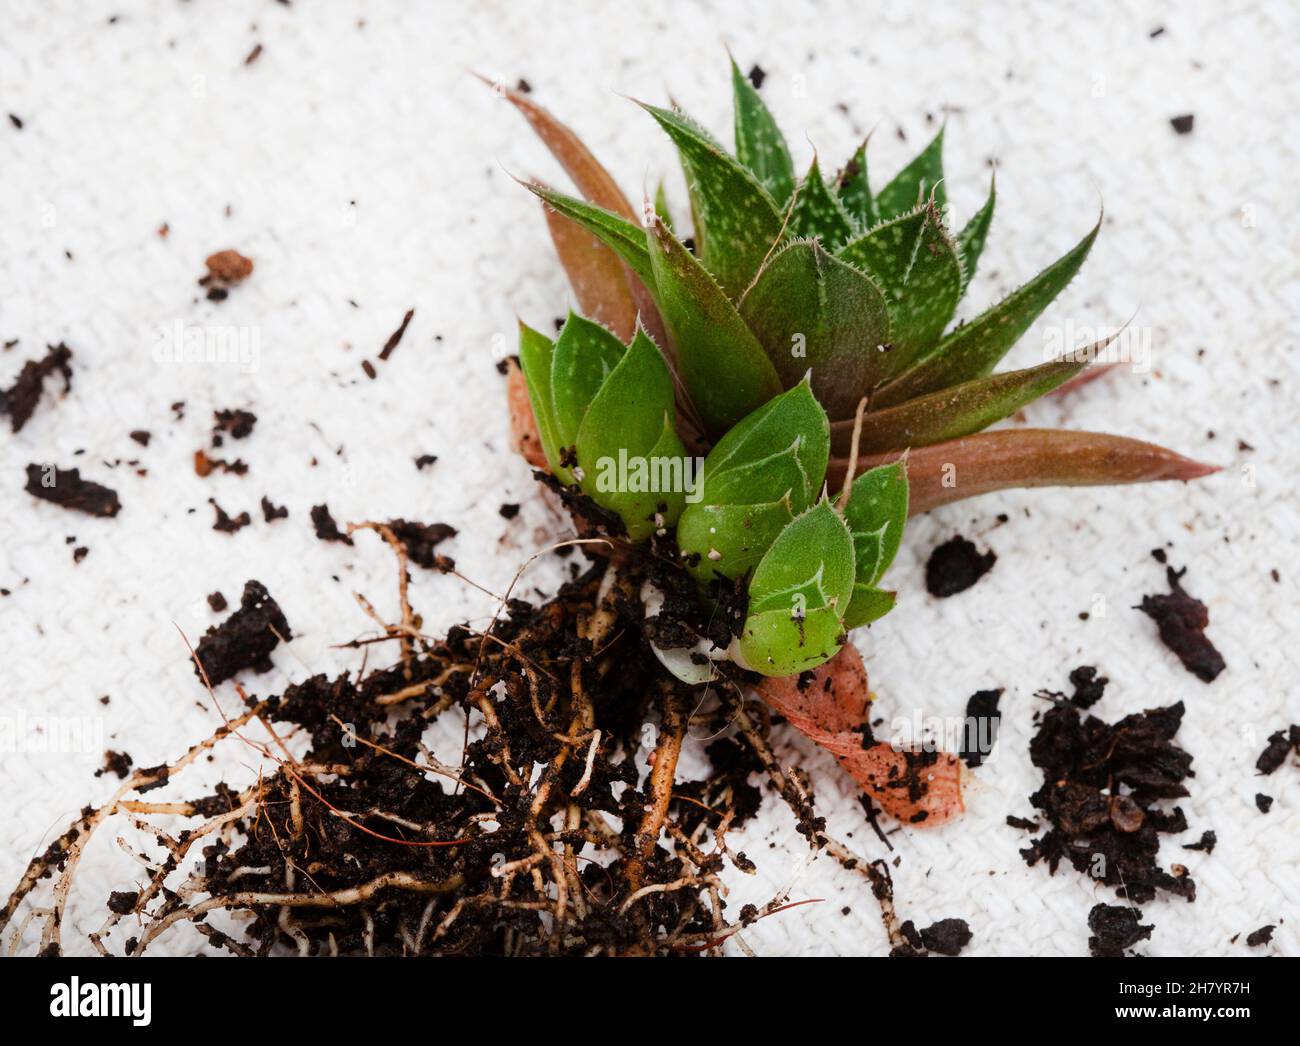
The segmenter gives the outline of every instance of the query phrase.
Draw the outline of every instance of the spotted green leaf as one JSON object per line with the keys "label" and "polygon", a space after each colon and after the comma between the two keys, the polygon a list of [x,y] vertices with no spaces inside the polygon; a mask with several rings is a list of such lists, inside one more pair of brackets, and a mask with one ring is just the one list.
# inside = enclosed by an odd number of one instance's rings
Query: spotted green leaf
{"label": "spotted green leaf", "polygon": [[815,156],[811,166],[799,187],[786,228],[787,235],[796,238],[809,238],[818,237],[828,250],[835,250],[852,236],[854,229],[848,214],[838,197],[828,188],[821,175],[817,159]]}
{"label": "spotted green leaf", "polygon": [[794,183],[793,166],[787,144],[772,115],[758,93],[733,60],[731,64],[733,87],[736,154],[741,164],[748,168],[770,193],[778,206],[783,206],[792,193]]}
{"label": "spotted green leaf", "polygon": [[1082,241],[1032,280],[972,321],[957,327],[895,380],[881,389],[872,404],[876,407],[891,406],[919,396],[989,374],[997,364],[1042,312],[1061,292],[1081,267],[1100,229],[1100,220]]}
{"label": "spotted green leaf", "polygon": [[899,367],[936,343],[953,316],[962,293],[963,273],[957,246],[944,228],[937,208],[929,205],[912,262],[905,279],[903,290],[891,309],[891,329],[896,358],[895,367]]}
{"label": "spotted green leaf", "polygon": [[749,585],[749,608],[739,645],[742,658],[750,668],[765,675],[779,676],[795,674],[824,663],[841,648],[844,631],[842,619],[851,599],[855,572],[853,542],[846,522],[825,499],[785,527],[758,563]]}
{"label": "spotted green leaf", "polygon": [[881,350],[890,341],[890,324],[884,294],[871,278],[825,251],[817,241],[799,241],[784,247],[770,260],[740,303],[740,312],[773,363],[784,385],[792,385],[811,368],[812,391],[833,419],[851,415],[860,397],[889,373],[890,354]]}
{"label": "spotted green leaf", "polygon": [[987,238],[994,211],[996,192],[995,176],[991,181],[988,198],[979,211],[970,219],[957,238],[960,253],[963,265],[963,291],[974,275]]}
{"label": "spotted green leaf", "polygon": [[922,446],[956,438],[982,430],[1064,383],[1087,366],[1087,359],[1054,361],[1034,367],[976,379],[922,396],[891,407],[871,411],[864,416],[859,447],[861,454],[881,453],[891,449]]}
{"label": "spotted green leaf", "polygon": [[859,229],[865,230],[879,223],[878,211],[869,184],[866,151],[867,142],[863,141],[837,178],[837,191],[842,204]]}
{"label": "spotted green leaf", "polygon": [[782,218],[770,193],[745,166],[726,153],[710,135],[682,113],[646,105],[646,109],[666,131],[677,146],[686,176],[696,223],[696,248],[703,264],[730,297],[737,297],[748,285],[781,232]]}
{"label": "spotted green leaf", "polygon": [[564,194],[543,185],[525,182],[525,186],[554,210],[579,224],[616,252],[648,287],[653,287],[653,274],[651,269],[645,229],[606,209]]}
{"label": "spotted green leaf", "polygon": [[907,277],[927,221],[928,210],[923,206],[884,221],[849,242],[836,253],[840,259],[872,276],[891,302],[899,299],[904,291]]}
{"label": "spotted green leaf", "polygon": [[887,184],[875,198],[881,220],[886,220],[914,209],[933,194],[938,207],[942,211],[946,205],[946,195],[943,183],[942,148],[944,132],[942,128],[925,149]]}
{"label": "spotted green leaf", "polygon": [[676,351],[679,373],[705,426],[716,437],[780,392],[781,385],[770,361],[726,294],[700,262],[656,219],[649,232],[650,253],[658,305]]}
{"label": "spotted green leaf", "polygon": [[844,619],[845,628],[859,627],[881,617],[894,606],[894,594],[875,587],[895,557],[900,545],[908,513],[908,488],[906,468],[900,461],[866,471],[853,482],[843,513],[854,543],[855,559],[855,583],[849,607]]}

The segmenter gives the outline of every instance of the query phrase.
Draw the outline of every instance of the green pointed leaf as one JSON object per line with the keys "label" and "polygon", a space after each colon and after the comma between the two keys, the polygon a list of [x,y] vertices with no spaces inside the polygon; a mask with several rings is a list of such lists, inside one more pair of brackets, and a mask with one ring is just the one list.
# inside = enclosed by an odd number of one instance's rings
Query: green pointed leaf
{"label": "green pointed leaf", "polygon": [[910,270],[925,228],[928,214],[927,208],[923,206],[882,222],[848,243],[835,253],[841,260],[869,274],[881,288],[890,302],[898,301],[904,292],[907,276]]}
{"label": "green pointed leaf", "polygon": [[638,333],[592,399],[576,436],[576,451],[581,488],[602,505],[619,512],[633,540],[644,540],[660,525],[674,524],[685,501],[685,451],[673,428],[674,391],[671,375],[659,350],[642,329]]}
{"label": "green pointed leaf", "polygon": [[772,115],[758,93],[733,60],[731,64],[733,87],[736,154],[741,164],[748,168],[768,191],[779,206],[783,205],[792,193],[794,182],[793,167],[787,144]]}
{"label": "green pointed leaf", "polygon": [[822,178],[815,155],[811,167],[799,187],[786,228],[786,235],[793,238],[819,238],[826,249],[835,250],[852,236],[854,229],[849,217],[839,199],[827,186]]}
{"label": "green pointed leaf", "polygon": [[864,416],[859,447],[860,453],[869,454],[932,444],[977,432],[1004,418],[1073,377],[1088,365],[1086,359],[1054,361],[1031,368],[981,378],[919,397],[889,408],[871,411]]}
{"label": "green pointed leaf", "polygon": [[878,211],[869,184],[866,151],[867,142],[865,140],[837,177],[837,190],[841,202],[859,230],[868,229],[879,223]]}
{"label": "green pointed leaf", "polygon": [[840,649],[843,633],[842,618],[850,601],[854,580],[853,542],[846,523],[825,499],[786,526],[761,559],[749,584],[749,611],[740,641],[740,653],[750,668],[766,675],[791,675],[822,664]]}
{"label": "green pointed leaf", "polygon": [[614,335],[598,324],[570,312],[568,317],[555,343],[551,367],[551,391],[556,435],[562,447],[572,446],[576,441],[579,428],[590,404],[624,355],[626,348]]}
{"label": "green pointed leaf", "polygon": [[942,148],[944,131],[942,128],[928,146],[887,185],[877,194],[876,201],[881,219],[886,220],[914,209],[933,194],[940,211],[946,207],[946,195],[943,183]]}
{"label": "green pointed leaf", "polygon": [[648,238],[658,305],[676,351],[678,368],[684,385],[709,432],[717,437],[782,390],[775,369],[727,296],[701,264],[657,219]]}
{"label": "green pointed leaf", "polygon": [[848,630],[869,624],[891,612],[897,603],[895,592],[855,583],[848,610],[843,621],[844,628]]}
{"label": "green pointed leaf", "polygon": [[805,381],[790,390],[769,401],[724,435],[705,459],[702,498],[703,504],[759,504],[775,502],[789,495],[794,514],[804,512],[822,486],[829,453],[829,424],[825,413]]}
{"label": "green pointed leaf", "polygon": [[813,392],[832,418],[851,416],[860,397],[891,373],[890,354],[880,349],[890,341],[890,324],[884,295],[871,278],[827,252],[814,240],[789,244],[769,260],[740,304],[740,313],[774,365],[784,385],[791,386],[811,368]]}
{"label": "green pointed leaf", "polygon": [[1028,283],[972,321],[956,328],[908,370],[878,392],[872,406],[885,407],[988,374],[1080,269],[1100,229],[1100,220],[1090,233],[1077,245]]}
{"label": "green pointed leaf", "polygon": [[588,202],[571,197],[539,184],[524,182],[525,186],[554,210],[579,224],[616,252],[648,287],[654,288],[654,280],[650,262],[645,229],[612,212]]}
{"label": "green pointed leaf", "polygon": [[895,356],[893,373],[937,342],[955,313],[962,292],[963,274],[957,247],[944,229],[938,209],[930,205],[920,238],[900,296],[891,309],[891,327]]}
{"label": "green pointed leaf", "polygon": [[860,585],[873,586],[880,580],[894,559],[900,546],[908,514],[909,493],[906,469],[901,461],[873,468],[859,476],[851,485],[849,498],[844,507],[844,516],[853,538],[855,551],[855,582]]}
{"label": "green pointed leaf", "polygon": [[572,474],[560,465],[562,443],[556,433],[551,381],[551,371],[554,348],[553,341],[520,321],[519,325],[520,341],[519,356],[535,420],[546,458],[553,473],[564,483],[572,483]]}
{"label": "green pointed leaf", "polygon": [[964,271],[963,292],[974,275],[987,238],[994,211],[996,192],[995,177],[991,180],[988,198],[983,206],[969,221],[957,238]]}
{"label": "green pointed leaf", "polygon": [[749,505],[687,504],[680,518],[676,536],[690,572],[703,584],[717,577],[738,578],[752,569],[781,532],[794,518],[789,498],[777,502]]}
{"label": "green pointed leaf", "polygon": [[701,127],[681,113],[650,106],[644,106],[676,143],[686,176],[696,222],[695,237],[700,260],[730,297],[737,297],[748,285],[782,230],[782,218],[772,197],[751,172],[723,150]]}

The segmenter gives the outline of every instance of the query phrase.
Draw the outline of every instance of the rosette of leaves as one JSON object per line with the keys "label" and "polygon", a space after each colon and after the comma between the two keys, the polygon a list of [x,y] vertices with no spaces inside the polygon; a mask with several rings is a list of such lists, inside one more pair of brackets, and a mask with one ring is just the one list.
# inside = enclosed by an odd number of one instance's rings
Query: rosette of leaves
{"label": "rosette of leaves", "polygon": [[[655,205],[636,212],[608,173],[573,132],[524,95],[505,90],[572,177],[585,200],[534,182],[528,187],[544,201],[550,231],[582,309],[625,337],[640,319],[676,373],[680,431],[691,445],[706,448],[779,394],[805,379],[830,418],[829,474],[837,479],[854,459],[859,470],[907,455],[913,512],[1004,487],[1117,483],[1194,478],[1215,470],[1150,443],[1098,433],[1027,429],[982,432],[1047,392],[1091,379],[1106,368],[1088,366],[1099,345],[1025,369],[994,373],[1004,356],[1079,271],[1099,231],[1099,222],[1077,244],[1008,296],[964,324],[952,320],[982,256],[994,213],[995,187],[977,212],[957,227],[950,224],[942,165],[943,131],[879,190],[869,179],[866,142],[833,179],[826,180],[818,160],[798,179],[785,139],[760,95],[732,63],[735,153],[680,110],[641,105],[677,147],[686,179],[694,228],[691,242],[674,233],[661,186]],[[867,403],[853,446],[857,405]]]}
{"label": "rosette of leaves", "polygon": [[652,463],[685,468],[685,449],[673,426],[674,394],[672,378],[662,355],[644,331],[637,328],[628,346],[599,324],[570,312],[555,341],[520,323],[520,361],[542,445],[551,470],[562,483],[576,485],[603,507],[620,515],[630,539],[639,541],[676,523],[685,502],[683,484],[658,483],[636,470],[647,470]]}

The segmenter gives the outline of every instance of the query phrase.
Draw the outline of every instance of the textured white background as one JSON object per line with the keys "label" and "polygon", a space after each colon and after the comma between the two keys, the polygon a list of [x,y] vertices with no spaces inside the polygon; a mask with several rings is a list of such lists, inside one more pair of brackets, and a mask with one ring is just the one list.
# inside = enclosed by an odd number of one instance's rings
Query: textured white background
{"label": "textured white background", "polygon": [[[571,3],[123,2],[112,5],[6,1],[0,14],[0,111],[22,117],[24,130],[0,122],[0,338],[21,340],[0,362],[2,384],[47,343],[66,340],[77,353],[72,395],[45,401],[20,437],[0,436],[0,638],[0,716],[97,716],[108,744],[146,766],[172,756],[215,726],[172,622],[194,637],[213,621],[203,596],[217,588],[234,602],[247,577],[265,581],[300,636],[251,687],[264,694],[311,673],[359,667],[355,655],[331,647],[369,629],[353,591],[393,614],[393,562],[372,534],[351,548],[315,541],[306,511],[326,500],[340,521],[399,516],[450,521],[465,532],[447,547],[469,577],[500,591],[524,557],[565,531],[508,448],[496,360],[510,351],[515,315],[544,327],[568,304],[536,203],[506,173],[563,178],[517,116],[464,71],[529,80],[539,100],[573,123],[633,195],[665,176],[680,216],[685,195],[668,141],[620,95],[677,100],[722,135],[730,125],[725,46],[769,71],[764,91],[803,166],[816,146],[831,169],[871,127],[877,185],[928,139],[947,105],[949,191],[960,222],[983,200],[990,156],[999,160],[999,213],[967,308],[981,308],[1078,240],[1105,199],[1106,227],[1085,270],[1043,322],[1107,327],[1130,317],[1151,331],[1156,358],[1151,374],[1117,373],[1065,402],[1034,405],[1027,421],[1140,435],[1225,466],[1197,486],[1013,493],[949,507],[915,523],[893,573],[901,608],[860,638],[883,715],[959,715],[974,689],[1005,686],[1002,744],[970,790],[968,815],[945,828],[894,834],[900,910],[919,924],[951,915],[970,921],[974,953],[1083,954],[1089,906],[1114,897],[1068,870],[1052,878],[1016,855],[1029,837],[1004,825],[1039,782],[1026,754],[1038,687],[1062,688],[1073,665],[1097,663],[1113,682],[1097,712],[1108,718],[1183,698],[1189,710],[1179,739],[1196,757],[1187,837],[1164,841],[1162,856],[1190,867],[1200,899],[1150,903],[1151,954],[1246,953],[1228,938],[1268,922],[1282,924],[1267,951],[1300,954],[1300,769],[1257,780],[1252,765],[1269,731],[1299,718],[1294,474],[1297,394],[1297,13],[1289,3],[1092,5],[784,4],[744,18],[728,7]],[[734,883],[732,902],[761,901],[798,874],[792,896],[827,898],[761,922],[747,936],[760,953],[881,953],[888,948],[866,883],[823,858],[808,868],[786,811],[772,800],[742,842],[761,870]],[[103,747],[88,752],[0,754],[0,883],[6,892],[32,853],[113,781],[91,777]],[[1148,551],[1169,541],[1230,668],[1208,688],[1183,671],[1133,605],[1164,582]],[[155,363],[150,328],[175,322],[250,328],[261,340],[257,369]],[[24,495],[21,467],[32,461],[73,465],[119,489],[125,508],[113,521],[78,517]],[[925,595],[922,566],[931,547],[958,530],[997,551],[998,565],[976,588],[944,602]],[[832,760],[787,737],[782,754],[809,768],[833,829],[873,856],[881,850]],[[136,876],[105,830],[91,852],[64,936],[76,948],[100,921],[105,891]],[[251,463],[250,475],[197,478],[190,464],[219,406],[256,411],[254,436],[226,448]],[[491,614],[492,601],[450,577],[418,574],[412,592],[431,629]],[[255,276],[215,306],[194,286],[207,253],[230,245],[256,259]],[[411,305],[417,317],[375,382],[360,370]],[[213,532],[209,496],[256,521],[234,537]],[[267,526],[256,509],[263,492],[290,506],[290,519]],[[1015,363],[1042,358],[1045,326],[1017,347]],[[246,780],[249,752],[229,748],[220,767]],[[1210,827],[1220,839],[1212,856],[1180,849]],[[1168,118],[1194,112],[1194,134],[1175,136]],[[174,932],[162,947],[191,952],[202,945]],[[1267,817],[1254,809],[1257,789],[1278,799]],[[501,501],[524,503],[516,521],[497,516]],[[147,450],[127,439],[139,427],[155,434]],[[441,460],[419,473],[411,459],[427,451]],[[76,566],[68,536],[92,551]]]}

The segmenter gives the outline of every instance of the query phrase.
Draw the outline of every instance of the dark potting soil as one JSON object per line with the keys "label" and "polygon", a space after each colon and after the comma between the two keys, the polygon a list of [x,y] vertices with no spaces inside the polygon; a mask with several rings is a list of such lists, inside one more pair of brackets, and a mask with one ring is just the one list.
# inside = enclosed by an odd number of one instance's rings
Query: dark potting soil
{"label": "dark potting soil", "polygon": [[26,469],[26,491],[35,497],[69,509],[101,517],[115,517],[122,508],[117,493],[112,489],[92,481],[82,479],[79,470],[75,468],[64,470],[57,467],[29,464]]}
{"label": "dark potting soil", "polygon": [[1251,947],[1258,947],[1271,942],[1273,933],[1276,927],[1275,924],[1268,924],[1250,933],[1246,939],[1246,944]]}
{"label": "dark potting soil", "polygon": [[341,531],[326,504],[322,504],[311,507],[310,516],[317,538],[326,542],[338,542],[350,545],[354,544],[352,538]]}
{"label": "dark potting soil", "polygon": [[1091,910],[1088,917],[1088,926],[1092,933],[1088,942],[1091,956],[1102,958],[1123,958],[1126,951],[1141,941],[1150,939],[1154,924],[1141,925],[1142,910],[1123,905],[1097,904]]}
{"label": "dark potting soil", "polygon": [[[287,641],[293,637],[289,624],[279,606],[259,581],[249,580],[244,587],[239,608],[223,622],[209,628],[197,645],[195,653],[211,685],[215,686],[245,669],[260,673],[271,669],[270,652],[283,640]],[[196,664],[196,675],[202,676]]]}
{"label": "dark potting soil", "polygon": [[1256,760],[1256,770],[1263,775],[1269,775],[1281,767],[1293,750],[1300,755],[1300,724],[1295,724],[1277,731],[1269,736],[1267,745]]}
{"label": "dark potting soil", "polygon": [[1161,640],[1173,652],[1177,655],[1187,670],[1207,684],[1211,682],[1226,668],[1225,661],[1204,632],[1210,620],[1205,604],[1191,596],[1181,587],[1180,580],[1187,570],[1176,571],[1171,567],[1166,567],[1166,574],[1171,593],[1144,596],[1138,608],[1156,622]]}
{"label": "dark potting soil", "polygon": [[13,383],[7,390],[0,389],[0,413],[9,415],[11,431],[15,433],[20,431],[33,414],[41,398],[46,378],[58,374],[62,379],[64,394],[71,389],[72,371],[71,363],[72,351],[64,344],[47,346],[47,353],[43,358],[26,362]]}
{"label": "dark potting soil", "polygon": [[981,554],[973,543],[958,534],[935,548],[928,559],[926,567],[926,587],[930,594],[938,598],[945,598],[969,589],[992,568],[997,559],[996,554],[990,551]]}
{"label": "dark potting soil", "polygon": [[995,744],[1000,721],[998,706],[1003,688],[978,691],[969,698],[966,707],[965,722],[959,755],[972,769],[980,766]]}
{"label": "dark potting soil", "polygon": [[288,518],[289,510],[285,507],[275,505],[268,497],[263,496],[260,503],[263,516],[265,522],[270,523],[278,519]]}
{"label": "dark potting soil", "polygon": [[392,519],[386,524],[403,546],[409,559],[421,567],[446,572],[455,568],[454,560],[436,553],[435,549],[444,541],[455,536],[458,532],[456,528],[441,522],[428,524],[400,519]]}

